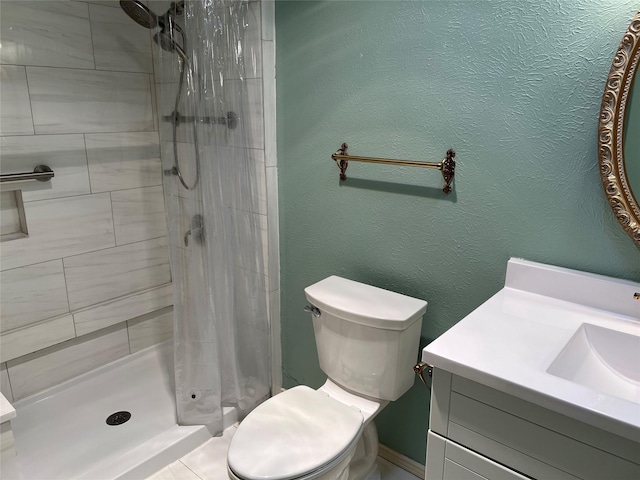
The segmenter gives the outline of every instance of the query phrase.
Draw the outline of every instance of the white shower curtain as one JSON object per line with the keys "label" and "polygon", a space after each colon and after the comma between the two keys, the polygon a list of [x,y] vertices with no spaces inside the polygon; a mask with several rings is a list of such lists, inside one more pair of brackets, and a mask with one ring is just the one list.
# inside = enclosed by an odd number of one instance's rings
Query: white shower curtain
{"label": "white shower curtain", "polygon": [[[241,417],[270,395],[269,331],[263,233],[265,218],[260,196],[263,164],[257,142],[262,124],[262,110],[253,97],[261,73],[256,71],[259,42],[248,42],[249,36],[260,38],[260,17],[253,15],[249,3],[236,0],[191,0],[186,2],[184,16],[178,19],[187,39],[185,51],[191,66],[186,65],[186,78],[178,111],[181,116],[196,117],[195,124],[186,118],[176,130],[178,163],[184,182],[193,189],[186,189],[175,174],[173,126],[164,117],[172,114],[180,75],[177,54],[154,47],[157,54],[156,76],[166,200],[174,294],[174,331],[176,396],[179,423],[183,425],[205,424],[215,434],[222,431],[222,407],[237,407]],[[151,2],[150,7],[160,14],[167,10],[167,2]],[[183,45],[178,34],[178,44]]]}

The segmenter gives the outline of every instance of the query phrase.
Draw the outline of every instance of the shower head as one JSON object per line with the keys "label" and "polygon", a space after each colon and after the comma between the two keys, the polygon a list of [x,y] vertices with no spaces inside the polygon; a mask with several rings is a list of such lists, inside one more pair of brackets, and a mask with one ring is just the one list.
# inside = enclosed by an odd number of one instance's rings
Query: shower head
{"label": "shower head", "polygon": [[145,5],[138,0],[120,0],[120,6],[135,22],[144,27],[150,29],[160,28],[160,31],[155,34],[153,39],[163,50],[178,54],[185,63],[187,63],[187,57],[183,47],[182,47],[174,40],[173,35],[174,30],[178,32],[183,36],[183,40],[186,40],[183,30],[178,24],[174,22],[174,15],[182,15],[184,10],[184,1],[172,2],[168,11],[163,16],[158,16]]}
{"label": "shower head", "polygon": [[181,58],[184,62],[188,63],[186,54],[184,50],[175,40],[172,35],[168,33],[163,29],[156,33],[153,37],[153,39],[157,45],[161,47],[164,50],[171,53],[177,53]]}
{"label": "shower head", "polygon": [[149,29],[155,29],[158,25],[158,18],[156,14],[151,11],[148,7],[137,0],[120,0],[120,6],[132,19],[142,26]]}

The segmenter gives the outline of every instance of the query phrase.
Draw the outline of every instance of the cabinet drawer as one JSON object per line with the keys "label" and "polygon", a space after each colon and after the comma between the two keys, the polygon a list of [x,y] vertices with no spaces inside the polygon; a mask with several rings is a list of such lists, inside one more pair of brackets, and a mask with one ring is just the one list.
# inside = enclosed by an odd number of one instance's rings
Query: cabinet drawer
{"label": "cabinet drawer", "polygon": [[444,464],[444,471],[443,480],[487,480],[487,477],[481,475],[445,457]]}
{"label": "cabinet drawer", "polygon": [[449,440],[439,436],[430,431],[428,436],[429,450],[433,455],[428,456],[426,480],[529,480],[528,478],[510,469]]}
{"label": "cabinet drawer", "polygon": [[436,404],[437,412],[432,412],[432,429],[449,439],[497,462],[534,478],[602,480],[609,477],[618,480],[640,478],[640,443],[617,436],[531,403],[460,377],[443,372],[441,376],[434,375],[434,393],[440,397]]}
{"label": "cabinet drawer", "polygon": [[527,478],[512,470],[455,443],[447,439],[445,450],[445,466],[444,470],[445,474],[443,480],[456,480],[455,474],[450,477],[447,476],[448,464],[450,469],[454,465],[459,469],[451,471],[461,473],[460,468],[468,470],[474,477],[468,477],[476,479],[505,480],[528,480]]}

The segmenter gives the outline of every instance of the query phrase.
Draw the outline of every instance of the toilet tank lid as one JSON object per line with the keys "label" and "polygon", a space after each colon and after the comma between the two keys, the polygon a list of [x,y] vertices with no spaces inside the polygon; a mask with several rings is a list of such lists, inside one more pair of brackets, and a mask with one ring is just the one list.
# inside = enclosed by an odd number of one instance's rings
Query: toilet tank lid
{"label": "toilet tank lid", "polygon": [[394,330],[403,330],[409,327],[425,313],[427,305],[426,301],[407,296],[387,290],[347,279],[334,275],[305,288],[306,297],[309,302],[323,311],[355,323],[378,328]]}

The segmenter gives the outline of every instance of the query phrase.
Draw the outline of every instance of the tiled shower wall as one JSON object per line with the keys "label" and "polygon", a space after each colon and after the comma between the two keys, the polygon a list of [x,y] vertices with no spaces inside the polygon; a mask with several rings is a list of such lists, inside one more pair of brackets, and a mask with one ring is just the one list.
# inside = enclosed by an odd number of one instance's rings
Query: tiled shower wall
{"label": "tiled shower wall", "polygon": [[[49,187],[23,191],[30,237],[0,244],[0,389],[10,399],[17,399],[171,337],[172,293],[166,244],[166,231],[153,69],[149,32],[131,21],[119,8],[116,0],[70,1],[1,0],[0,5],[0,87],[0,168],[3,173],[29,170],[44,162],[57,173]],[[254,118],[256,145],[236,146],[253,150],[264,195],[255,216],[263,229],[268,280],[273,391],[279,391],[281,384],[278,208],[275,121],[275,46],[274,1],[251,3],[250,43],[259,74],[246,82],[258,118]],[[173,108],[171,95],[158,101],[160,114],[169,114]],[[158,13],[166,10],[169,2],[149,2]]]}
{"label": "tiled shower wall", "polygon": [[[207,135],[200,135],[199,148],[202,162],[214,161],[214,155],[221,155],[220,161],[232,161],[246,152],[255,167],[258,190],[258,202],[250,212],[235,208],[234,221],[244,226],[251,225],[262,234],[264,268],[253,268],[249,265],[253,259],[238,259],[236,277],[254,284],[266,284],[269,310],[269,345],[264,345],[271,353],[272,392],[279,392],[281,388],[279,245],[278,236],[278,177],[277,172],[275,90],[275,1],[249,1],[246,6],[246,30],[242,52],[244,89],[246,96],[233,95],[240,90],[237,74],[232,68],[222,74],[224,81],[219,91],[225,100],[225,111],[232,111],[240,114],[237,127],[233,130],[217,124],[216,141],[223,142],[210,150],[207,144],[210,140]],[[159,115],[164,116],[172,115],[179,76],[177,62],[166,61],[160,66],[156,65],[156,89],[159,94]],[[170,215],[179,215],[184,223],[181,231],[187,231],[192,214],[198,213],[192,193],[181,187],[177,177],[167,177],[165,185],[170,207],[180,210]],[[193,170],[196,163],[191,124],[178,125],[177,134],[180,167],[189,183],[193,177]],[[172,125],[163,121],[160,125],[160,140],[165,169],[173,166]],[[149,5],[155,12],[164,12],[169,6],[169,0],[150,0]],[[178,109],[181,113],[190,111],[184,94]],[[172,248],[182,248],[182,235],[178,235]],[[247,280],[253,278],[258,274],[265,274],[264,282]],[[198,257],[176,255],[188,262]],[[254,335],[261,337],[264,333],[259,327]]]}
{"label": "tiled shower wall", "polygon": [[268,262],[269,308],[271,345],[272,393],[278,394],[282,387],[282,365],[280,315],[280,258],[278,192],[278,166],[276,124],[276,61],[275,0],[262,0],[261,5],[262,83],[262,97],[264,128],[264,147],[267,213],[266,217],[267,225],[268,250],[267,254]]}
{"label": "tiled shower wall", "polygon": [[0,243],[0,334],[1,390],[10,400],[20,398],[170,337],[172,322],[172,284],[168,258],[158,128],[154,106],[154,81],[150,33],[129,19],[114,1],[45,1],[3,0],[0,4],[0,71],[0,156],[2,174],[30,170],[37,164],[48,164],[55,172],[55,178],[47,185],[22,190],[29,236]]}

